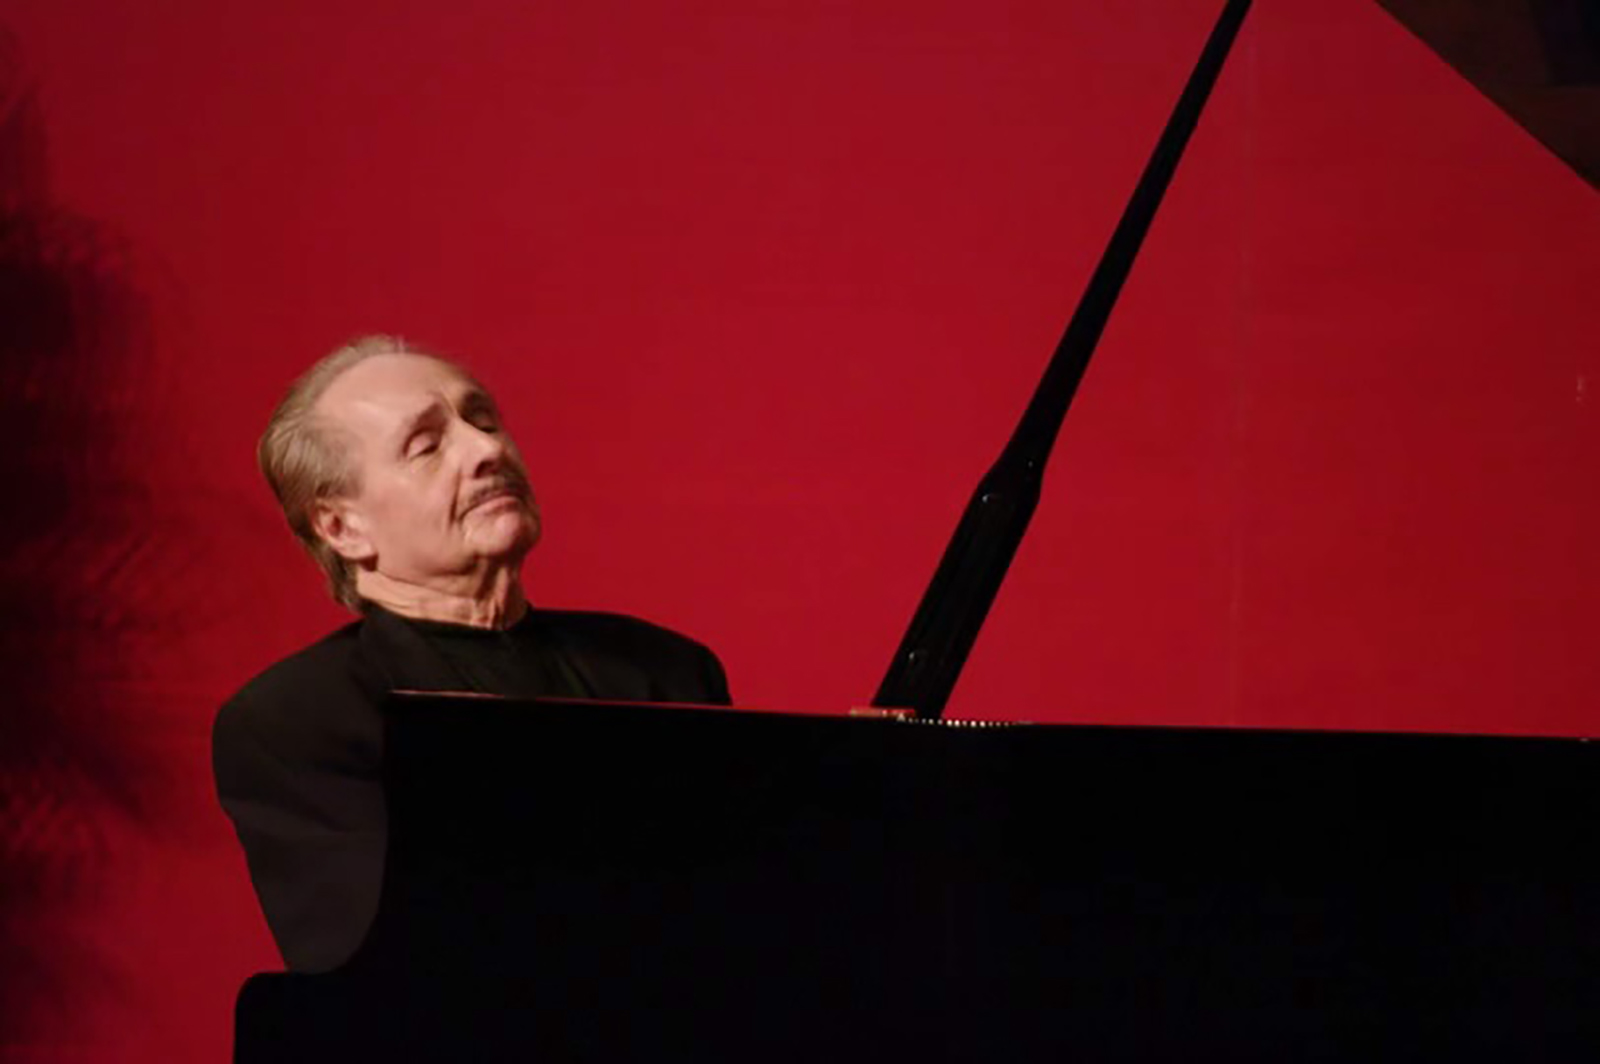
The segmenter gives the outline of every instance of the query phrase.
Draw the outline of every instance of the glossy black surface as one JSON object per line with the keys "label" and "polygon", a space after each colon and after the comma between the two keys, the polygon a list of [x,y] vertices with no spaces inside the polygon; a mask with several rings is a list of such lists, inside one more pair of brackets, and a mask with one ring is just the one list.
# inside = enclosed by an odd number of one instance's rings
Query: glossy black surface
{"label": "glossy black surface", "polygon": [[987,727],[589,703],[500,703],[425,695],[395,708],[389,747],[392,841],[384,903],[367,942],[344,968],[324,976],[257,976],[240,996],[238,1060],[864,1061],[1449,1060],[1590,1060],[1600,1018],[1600,890],[1595,747],[1577,740],[1052,726]]}

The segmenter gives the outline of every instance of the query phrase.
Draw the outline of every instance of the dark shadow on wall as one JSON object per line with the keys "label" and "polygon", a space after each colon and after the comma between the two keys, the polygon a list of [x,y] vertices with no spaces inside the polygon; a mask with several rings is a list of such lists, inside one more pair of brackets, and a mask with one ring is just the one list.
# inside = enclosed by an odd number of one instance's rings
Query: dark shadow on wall
{"label": "dark shadow on wall", "polygon": [[0,537],[0,822],[0,1051],[55,1042],[47,1032],[73,1032],[86,995],[116,994],[120,978],[101,959],[83,918],[113,890],[104,872],[114,846],[152,824],[161,800],[140,741],[112,709],[131,612],[118,604],[114,571],[131,563],[125,545],[148,509],[127,473],[137,391],[125,387],[151,349],[147,307],[128,280],[127,255],[103,228],[51,203],[46,140],[36,91],[22,69],[15,40],[0,29],[0,418],[7,444],[0,448],[0,497],[6,512]]}

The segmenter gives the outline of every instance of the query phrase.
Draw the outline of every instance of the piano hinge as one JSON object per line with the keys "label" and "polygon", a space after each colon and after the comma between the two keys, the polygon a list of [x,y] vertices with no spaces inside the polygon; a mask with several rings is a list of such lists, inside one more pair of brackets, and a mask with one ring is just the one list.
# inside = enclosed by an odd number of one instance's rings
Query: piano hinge
{"label": "piano hinge", "polygon": [[1008,728],[1016,726],[1019,722],[951,719],[938,718],[934,719],[924,719],[913,717],[902,718],[904,722],[913,724],[938,727],[971,730]]}

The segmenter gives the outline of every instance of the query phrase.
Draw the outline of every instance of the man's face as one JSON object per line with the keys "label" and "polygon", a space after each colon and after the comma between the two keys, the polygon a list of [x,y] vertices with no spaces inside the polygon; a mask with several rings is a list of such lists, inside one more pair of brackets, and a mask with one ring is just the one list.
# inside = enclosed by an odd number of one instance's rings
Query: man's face
{"label": "man's face", "polygon": [[359,475],[359,487],[353,496],[328,501],[317,528],[342,556],[398,580],[423,586],[482,571],[486,565],[518,562],[539,538],[539,517],[519,451],[502,426],[492,397],[454,367],[432,358],[411,353],[369,357],[338,376],[318,400],[316,412],[328,431],[340,436]]}

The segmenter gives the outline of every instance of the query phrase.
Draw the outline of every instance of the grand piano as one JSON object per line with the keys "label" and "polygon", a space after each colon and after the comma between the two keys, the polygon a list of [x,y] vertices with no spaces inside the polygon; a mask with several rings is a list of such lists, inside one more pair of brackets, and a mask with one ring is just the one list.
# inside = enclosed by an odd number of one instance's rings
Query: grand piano
{"label": "grand piano", "polygon": [[726,1062],[1041,1061],[1600,1061],[1600,759],[1588,740],[975,723],[943,719],[943,707],[1030,519],[1057,430],[1250,2],[1229,0],[1096,272],[1011,440],[978,486],[874,699],[875,715],[843,716],[396,692],[388,705],[384,773],[390,832],[381,901],[363,944],[333,972],[257,974],[237,998],[237,1064],[379,1061]]}
{"label": "grand piano", "polygon": [[513,702],[422,693],[395,696],[386,768],[392,834],[379,915],[352,960],[329,974],[259,974],[244,986],[237,1008],[237,1064],[338,1061],[1592,1061],[1600,1044],[1600,752],[1584,740],[1196,729],[968,724],[601,703]]}

